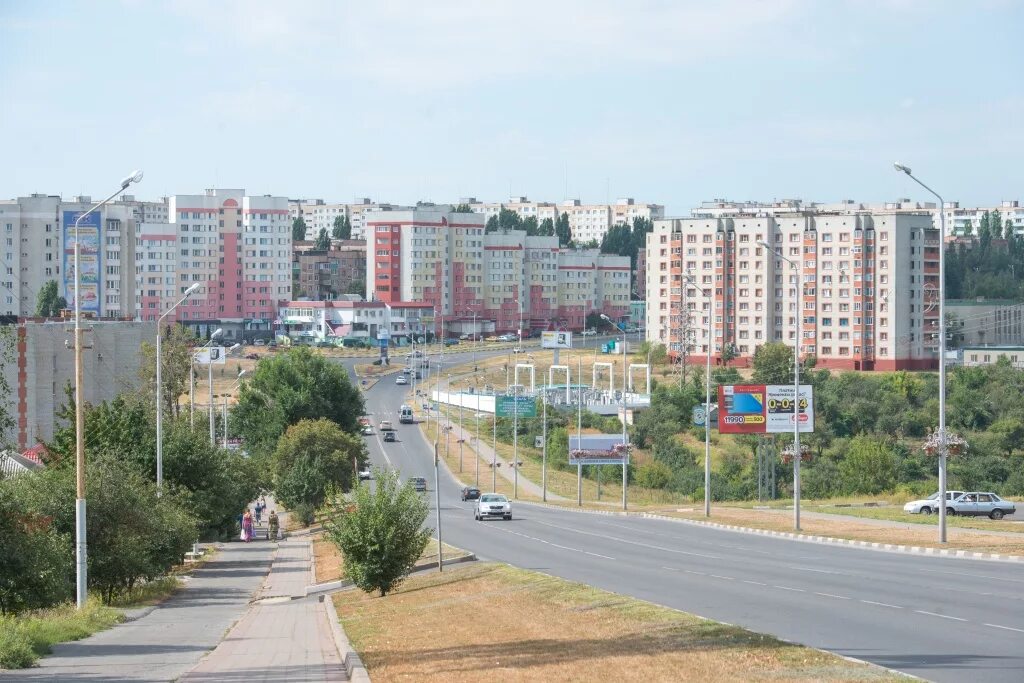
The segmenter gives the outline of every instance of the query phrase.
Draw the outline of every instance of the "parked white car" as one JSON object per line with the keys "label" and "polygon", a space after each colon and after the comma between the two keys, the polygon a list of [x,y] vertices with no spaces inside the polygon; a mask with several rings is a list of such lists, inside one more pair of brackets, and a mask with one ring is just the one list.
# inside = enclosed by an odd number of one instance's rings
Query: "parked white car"
{"label": "parked white car", "polygon": [[597,333],[595,329],[586,329],[581,332],[582,337],[583,336],[595,336]]}
{"label": "parked white car", "polygon": [[475,520],[480,521],[488,517],[502,517],[506,520],[511,520],[512,516],[511,508],[511,504],[507,497],[501,494],[490,493],[481,495],[476,504],[474,514]]}
{"label": "parked white car", "polygon": [[[912,514],[923,514],[928,515],[939,512],[939,507],[937,503],[940,494],[936,492],[925,499],[917,500],[906,503],[904,507],[904,511]],[[951,502],[964,493],[961,491],[946,491],[946,497],[947,503]]]}

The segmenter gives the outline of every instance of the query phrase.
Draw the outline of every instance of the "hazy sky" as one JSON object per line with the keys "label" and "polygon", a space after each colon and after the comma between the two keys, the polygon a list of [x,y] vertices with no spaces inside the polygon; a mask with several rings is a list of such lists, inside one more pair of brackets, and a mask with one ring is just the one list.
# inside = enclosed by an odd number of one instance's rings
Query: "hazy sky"
{"label": "hazy sky", "polygon": [[521,194],[532,199],[602,201],[622,196],[666,204],[668,214],[684,214],[701,199],[850,198],[869,201],[925,196],[890,166],[898,158],[949,198],[975,205],[1024,196],[1024,2],[970,2],[797,0],[660,2],[581,0],[444,2],[203,0],[60,2],[0,0],[0,198],[36,192],[99,195],[112,190],[127,171],[142,166],[147,177],[134,193],[144,199],[217,187],[245,187],[249,192],[348,201],[359,195],[392,202],[453,201],[464,195],[494,201]]}

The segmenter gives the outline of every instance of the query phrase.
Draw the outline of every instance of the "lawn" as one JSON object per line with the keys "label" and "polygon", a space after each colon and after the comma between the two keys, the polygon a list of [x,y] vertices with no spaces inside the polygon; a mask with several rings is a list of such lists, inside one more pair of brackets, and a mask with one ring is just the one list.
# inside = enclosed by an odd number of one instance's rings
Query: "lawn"
{"label": "lawn", "polygon": [[761,680],[810,681],[895,681],[904,679],[889,671],[635,599],[503,564],[475,563],[411,578],[386,599],[356,591],[343,591],[333,596],[342,625],[376,683],[395,681],[468,681],[491,680],[531,682],[620,680],[659,681],[738,681]]}

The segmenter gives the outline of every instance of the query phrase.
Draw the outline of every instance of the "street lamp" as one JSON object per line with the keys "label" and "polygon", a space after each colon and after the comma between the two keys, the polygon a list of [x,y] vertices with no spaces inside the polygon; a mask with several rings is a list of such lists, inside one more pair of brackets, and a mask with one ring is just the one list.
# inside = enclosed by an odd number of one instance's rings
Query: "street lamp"
{"label": "street lamp", "polygon": [[123,192],[132,184],[141,181],[144,172],[138,170],[121,181],[120,188],[105,199],[93,205],[86,211],[78,215],[74,224],[74,321],[75,385],[76,483],[76,603],[78,609],[83,609],[87,600],[87,548],[85,470],[84,407],[85,402],[83,380],[80,279],[80,249],[81,239],[79,228],[82,219],[98,210]]}
{"label": "street lamp", "polygon": [[[212,346],[211,348],[210,355],[207,359],[208,371],[209,416],[209,432],[211,445],[216,445],[216,439],[214,425],[214,407],[213,378],[212,367],[213,363],[212,352]],[[221,336],[223,331],[222,328],[218,328],[211,334],[209,344],[215,339]]]}
{"label": "street lamp", "polygon": [[[709,518],[711,513],[710,478],[710,403],[711,381],[711,366],[713,335],[713,328],[712,315],[714,306],[711,297],[711,290],[698,286],[692,274],[688,273],[683,275],[684,279],[701,292],[708,300],[706,360],[706,391],[705,414],[705,467],[704,478],[705,500],[705,516]],[[681,352],[685,353],[687,348],[685,340],[681,340]]]}
{"label": "street lamp", "polygon": [[[195,379],[195,372],[194,367],[195,361],[195,357],[193,354],[190,366],[190,428],[194,428],[194,401]],[[214,341],[215,337],[211,336],[207,343],[200,347],[200,351],[205,350]]]}
{"label": "street lamp", "polygon": [[939,414],[938,418],[939,424],[939,502],[939,543],[947,543],[946,518],[946,483],[947,444],[945,398],[946,370],[946,322],[944,312],[945,284],[945,223],[944,200],[940,195],[913,175],[910,168],[897,162],[893,165],[897,171],[905,174],[938,199],[940,223],[939,252],[939,282],[938,286],[939,312]]}
{"label": "street lamp", "polygon": [[161,353],[162,325],[163,319],[171,313],[194,293],[201,284],[197,282],[186,289],[182,297],[158,318],[156,346],[156,373],[157,395],[156,401],[157,483],[158,495],[162,488],[163,479],[162,460],[162,414],[163,410],[162,399],[162,357]]}
{"label": "street lamp", "polygon": [[239,373],[236,380],[229,390],[228,394],[224,394],[223,411],[223,447],[226,451],[228,447],[228,398],[231,391],[238,387],[242,377],[246,374],[246,370],[242,369]]}
{"label": "street lamp", "polygon": [[[624,448],[622,478],[622,509],[627,510],[627,466],[629,457],[627,445],[627,429],[626,422],[627,418],[626,407],[626,399],[627,377],[628,373],[627,366],[626,348],[627,344],[627,336],[625,330],[621,330],[623,337],[623,381],[621,394],[622,414],[622,443]],[[601,312],[600,317],[608,323],[618,330],[618,326],[606,315]]]}
{"label": "street lamp", "polygon": [[802,296],[803,284],[801,280],[801,270],[796,263],[776,250],[766,242],[759,240],[759,244],[763,246],[769,251],[788,263],[796,273],[797,308],[796,325],[796,341],[794,347],[794,403],[793,407],[794,465],[794,529],[800,532],[800,499],[801,487],[800,470],[802,457],[800,443],[799,419],[800,415],[800,346],[802,339]]}

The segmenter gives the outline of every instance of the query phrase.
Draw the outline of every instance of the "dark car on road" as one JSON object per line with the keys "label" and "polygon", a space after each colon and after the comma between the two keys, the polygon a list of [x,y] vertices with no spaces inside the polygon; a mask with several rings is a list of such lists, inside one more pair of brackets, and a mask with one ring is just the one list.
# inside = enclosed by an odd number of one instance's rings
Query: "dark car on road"
{"label": "dark car on road", "polygon": [[427,483],[425,478],[421,477],[410,477],[409,482],[413,487],[415,491],[420,492],[427,492]]}
{"label": "dark car on road", "polygon": [[383,434],[383,442],[393,442],[397,441],[396,435],[396,431],[384,431]]}
{"label": "dark car on road", "polygon": [[481,493],[480,489],[473,487],[466,486],[461,489],[461,500],[464,501],[475,500],[479,499]]}

